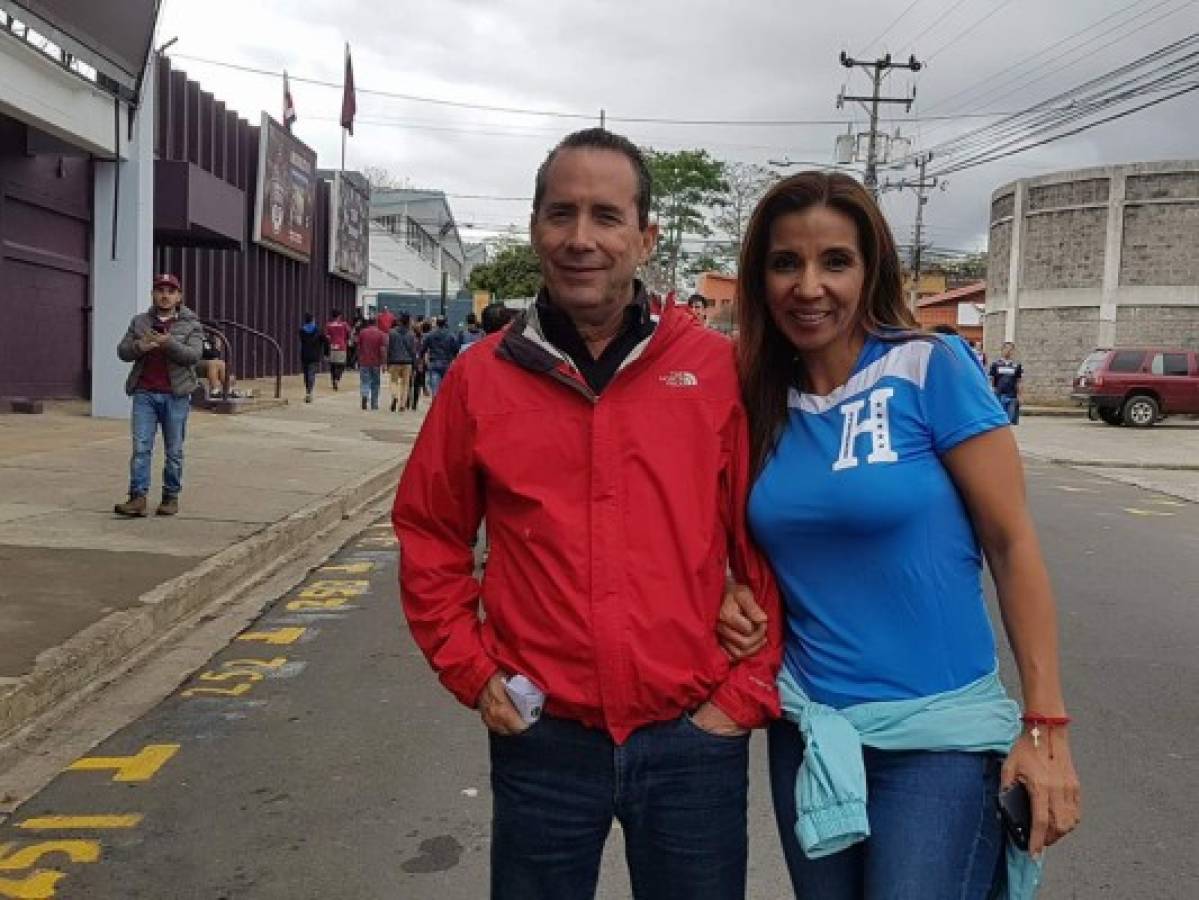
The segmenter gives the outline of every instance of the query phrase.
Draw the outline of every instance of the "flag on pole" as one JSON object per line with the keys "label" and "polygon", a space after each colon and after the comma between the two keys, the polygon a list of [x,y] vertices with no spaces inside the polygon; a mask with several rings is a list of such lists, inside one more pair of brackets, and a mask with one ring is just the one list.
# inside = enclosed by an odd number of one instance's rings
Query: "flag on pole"
{"label": "flag on pole", "polygon": [[290,90],[288,76],[286,70],[284,70],[283,77],[283,124],[289,133],[297,117],[293,99]]}
{"label": "flag on pole", "polygon": [[347,42],[345,58],[345,71],[343,89],[343,96],[340,123],[342,128],[352,135],[353,131],[353,120],[356,113],[356,99],[351,56],[349,46]]}

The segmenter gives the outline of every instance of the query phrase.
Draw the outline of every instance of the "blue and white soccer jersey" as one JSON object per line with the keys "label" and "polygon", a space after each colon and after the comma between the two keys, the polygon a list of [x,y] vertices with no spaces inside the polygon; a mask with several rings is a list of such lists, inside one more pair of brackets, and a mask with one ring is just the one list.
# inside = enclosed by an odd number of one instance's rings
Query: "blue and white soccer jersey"
{"label": "blue and white soccer jersey", "polygon": [[785,664],[813,700],[839,708],[862,702],[920,697],[958,688],[990,672],[996,665],[995,644],[981,589],[981,551],[962,500],[939,458],[964,441],[1008,423],[972,350],[957,337],[891,342],[869,337],[847,383],[825,397],[791,391],[789,420],[777,448],[753,487],[748,508],[749,522],[760,547],[770,558],[788,606]]}

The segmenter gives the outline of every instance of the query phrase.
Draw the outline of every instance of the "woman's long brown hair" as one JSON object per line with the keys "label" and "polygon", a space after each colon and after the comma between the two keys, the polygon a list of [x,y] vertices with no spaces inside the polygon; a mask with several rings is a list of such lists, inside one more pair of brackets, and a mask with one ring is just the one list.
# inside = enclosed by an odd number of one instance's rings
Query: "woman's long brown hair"
{"label": "woman's long brown hair", "polygon": [[759,473],[773,451],[787,419],[787,401],[789,388],[804,381],[804,374],[795,350],[776,326],[767,306],[765,290],[766,257],[769,250],[772,224],[780,217],[824,205],[848,216],[855,224],[865,269],[860,321],[867,332],[878,335],[898,329],[909,334],[919,327],[903,300],[900,264],[892,234],[874,199],[858,182],[843,173],[803,172],[775,183],[759,203],[751,217],[741,252],[738,280],[738,329],[737,352],[743,398],[749,420],[753,473]]}

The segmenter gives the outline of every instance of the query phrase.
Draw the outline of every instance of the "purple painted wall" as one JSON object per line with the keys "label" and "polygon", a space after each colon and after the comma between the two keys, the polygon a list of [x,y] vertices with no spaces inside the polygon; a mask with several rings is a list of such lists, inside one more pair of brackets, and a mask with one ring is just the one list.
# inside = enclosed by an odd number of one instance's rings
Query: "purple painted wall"
{"label": "purple painted wall", "polygon": [[[187,304],[204,319],[229,318],[272,335],[284,347],[286,372],[300,372],[297,332],[304,312],[312,312],[322,323],[334,307],[351,316],[355,302],[355,285],[328,274],[328,237],[329,185],[319,181],[311,263],[304,263],[279,255],[247,239],[244,251],[175,247],[155,244],[155,270],[177,273],[182,280]],[[159,159],[186,160],[244,191],[246,235],[251,235],[258,152],[258,129],[239,117],[164,59],[159,64],[155,154]],[[235,348],[231,371],[240,378],[270,374],[271,357],[262,343],[228,333]]]}
{"label": "purple painted wall", "polygon": [[53,154],[28,155],[27,127],[22,123],[0,115],[0,397],[26,396],[42,398],[88,396],[89,296],[92,190],[91,162],[88,158]]}

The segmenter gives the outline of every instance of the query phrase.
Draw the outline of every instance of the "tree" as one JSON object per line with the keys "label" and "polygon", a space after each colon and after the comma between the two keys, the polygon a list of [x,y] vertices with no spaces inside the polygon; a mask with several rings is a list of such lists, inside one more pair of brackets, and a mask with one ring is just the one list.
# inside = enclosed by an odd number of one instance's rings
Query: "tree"
{"label": "tree", "polygon": [[495,255],[491,261],[475,267],[471,273],[469,283],[471,290],[487,290],[497,299],[525,298],[535,296],[541,283],[540,265],[530,243],[519,241],[502,241],[495,244]]}
{"label": "tree", "polygon": [[723,250],[735,268],[750,217],[757,204],[779,176],[774,172],[760,165],[740,162],[725,163],[724,176],[727,187],[724,205],[717,210],[714,222],[720,231],[729,238],[729,243]]}
{"label": "tree", "polygon": [[660,231],[655,274],[663,287],[676,288],[681,250],[684,237],[688,235],[707,237],[713,232],[707,221],[710,210],[723,206],[728,187],[724,179],[724,163],[712,157],[704,149],[669,152],[646,149],[646,160],[653,178],[654,188],[651,205],[659,224]]}
{"label": "tree", "polygon": [[941,264],[941,268],[949,275],[955,279],[982,279],[986,277],[988,260],[986,250],[977,252],[965,254],[955,259],[944,260]]}
{"label": "tree", "polygon": [[393,175],[386,167],[371,165],[362,167],[362,173],[372,189],[395,189],[408,187],[407,179]]}

